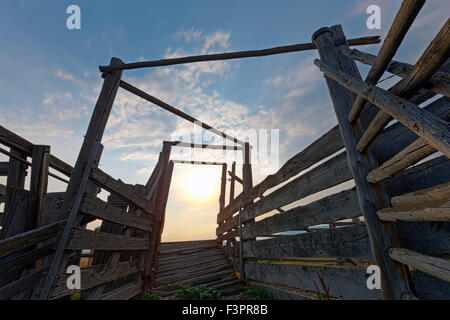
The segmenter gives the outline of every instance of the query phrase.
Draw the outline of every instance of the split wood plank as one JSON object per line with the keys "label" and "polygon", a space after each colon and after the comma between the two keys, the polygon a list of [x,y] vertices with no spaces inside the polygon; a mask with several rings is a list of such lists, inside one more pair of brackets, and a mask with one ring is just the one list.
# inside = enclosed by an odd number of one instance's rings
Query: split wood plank
{"label": "split wood plank", "polygon": [[390,200],[393,206],[407,206],[416,205],[422,203],[432,202],[439,201],[444,201],[450,198],[450,182],[447,182],[417,191],[394,197]]}
{"label": "split wood plank", "polygon": [[406,249],[400,248],[393,248],[389,250],[389,254],[391,258],[398,262],[405,264],[418,270],[427,273],[445,281],[450,282],[450,261],[443,259],[430,256],[426,255]]}
{"label": "split wood plank", "polygon": [[377,214],[381,220],[386,221],[390,221],[394,222],[398,221],[411,222],[434,222],[439,221],[446,222],[450,221],[450,201],[448,198],[447,201],[443,203],[440,200],[436,203],[429,202],[421,204],[417,206],[402,206],[387,208],[382,209],[377,211]]}
{"label": "split wood plank", "polygon": [[370,172],[367,177],[367,181],[371,183],[378,183],[384,180],[393,176],[397,173],[404,169],[408,168],[410,166],[415,164],[433,153],[438,151],[428,143],[424,138],[419,138],[411,144],[399,152],[398,154]]}

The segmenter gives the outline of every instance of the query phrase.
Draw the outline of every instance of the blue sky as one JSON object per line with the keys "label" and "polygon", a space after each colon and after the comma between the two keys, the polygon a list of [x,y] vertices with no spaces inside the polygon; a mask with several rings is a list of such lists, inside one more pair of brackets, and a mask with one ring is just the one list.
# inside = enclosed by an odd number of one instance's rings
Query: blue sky
{"label": "blue sky", "polygon": [[[323,1],[122,1],[54,1],[10,0],[0,2],[0,59],[2,66],[0,77],[0,124],[36,143],[51,145],[53,154],[72,164],[76,158],[101,85],[101,78],[97,66],[107,64],[113,55],[127,62],[190,55],[263,48],[310,41],[312,33],[320,27],[341,24],[348,38],[377,34],[385,36],[402,1]],[[123,79],[220,129],[280,129],[280,165],[336,124],[325,81],[312,62],[317,53],[312,51],[235,61],[206,63],[125,72]],[[163,141],[179,130],[192,128],[189,124],[162,110],[120,90],[103,141],[105,148],[100,167],[114,176],[130,183],[145,183],[154,165]],[[213,238],[218,204],[218,190],[207,199],[193,203],[185,193],[194,170],[207,170],[212,178],[219,178],[219,169],[196,169],[180,166],[175,169],[175,177],[168,207],[165,238],[169,240]],[[427,2],[415,22],[395,58],[413,64],[448,17],[448,5],[445,0],[432,0]],[[82,30],[67,30],[66,25],[66,7],[76,3],[81,9]],[[365,11],[371,3],[381,7],[382,30],[368,30],[365,23],[368,16]],[[376,54],[380,45],[360,47],[359,49]],[[65,185],[52,181],[49,187],[51,191],[61,190]],[[202,156],[202,161],[214,158],[210,153]],[[255,183],[264,177],[255,171]],[[368,67],[359,66],[364,77]],[[382,84],[386,87],[393,83],[395,78]]]}

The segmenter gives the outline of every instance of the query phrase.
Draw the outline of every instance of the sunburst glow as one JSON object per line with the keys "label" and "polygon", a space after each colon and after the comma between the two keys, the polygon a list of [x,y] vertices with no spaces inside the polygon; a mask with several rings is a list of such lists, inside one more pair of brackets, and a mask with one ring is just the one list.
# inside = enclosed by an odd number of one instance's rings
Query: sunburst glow
{"label": "sunburst glow", "polygon": [[192,198],[196,200],[204,200],[208,199],[217,192],[218,184],[218,176],[216,172],[210,168],[201,168],[189,170],[183,180],[183,188],[185,189],[187,196]]}

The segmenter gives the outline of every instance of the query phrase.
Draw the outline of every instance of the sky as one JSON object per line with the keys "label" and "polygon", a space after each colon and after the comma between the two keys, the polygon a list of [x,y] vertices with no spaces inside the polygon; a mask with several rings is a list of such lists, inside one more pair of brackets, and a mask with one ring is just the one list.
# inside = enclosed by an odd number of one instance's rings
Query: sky
{"label": "sky", "polygon": [[[375,0],[257,1],[129,1],[101,0],[91,1],[7,0],[0,3],[0,59],[2,67],[0,75],[0,124],[36,144],[50,145],[52,154],[73,165],[78,155],[102,82],[98,65],[107,65],[113,56],[131,62],[183,56],[255,49],[309,42],[313,33],[320,27],[341,24],[347,38],[375,35],[385,36],[402,1]],[[123,72],[124,80],[168,103],[221,130],[231,130],[240,139],[243,131],[251,129],[279,130],[279,166],[337,124],[324,79],[312,61],[318,56],[314,50],[267,57],[193,64]],[[155,164],[164,140],[170,140],[192,130],[191,124],[120,89],[102,141],[105,147],[99,167],[114,177],[129,183],[145,184]],[[220,167],[207,167],[176,165],[168,203],[163,241],[173,241],[214,238],[218,208]],[[424,5],[394,59],[413,64],[448,18],[448,0],[430,0]],[[381,30],[368,30],[366,7],[374,4],[381,8]],[[75,4],[81,8],[81,30],[68,30],[66,8]],[[194,160],[220,161],[220,151],[199,152]],[[255,164],[253,174],[255,184],[279,167],[263,171]],[[65,185],[52,179],[49,185],[49,192],[64,191]],[[375,55],[380,45],[372,45],[358,48]],[[387,87],[399,80],[395,76],[379,86]],[[173,160],[187,155],[180,150],[174,150]],[[358,64],[364,77],[369,67]]]}

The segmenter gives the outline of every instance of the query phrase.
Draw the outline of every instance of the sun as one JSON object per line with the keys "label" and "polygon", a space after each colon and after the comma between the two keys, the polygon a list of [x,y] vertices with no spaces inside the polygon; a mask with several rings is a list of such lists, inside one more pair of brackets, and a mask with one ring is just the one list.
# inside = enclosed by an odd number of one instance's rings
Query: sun
{"label": "sun", "polygon": [[198,169],[193,169],[189,170],[183,180],[183,186],[186,192],[187,196],[196,200],[204,200],[209,199],[212,195],[216,193],[218,185],[218,177],[215,171],[208,168],[202,168]]}

